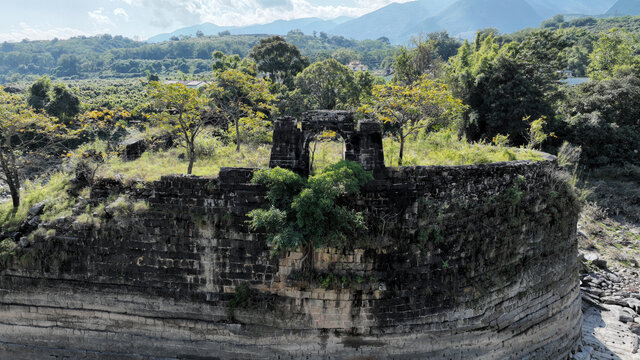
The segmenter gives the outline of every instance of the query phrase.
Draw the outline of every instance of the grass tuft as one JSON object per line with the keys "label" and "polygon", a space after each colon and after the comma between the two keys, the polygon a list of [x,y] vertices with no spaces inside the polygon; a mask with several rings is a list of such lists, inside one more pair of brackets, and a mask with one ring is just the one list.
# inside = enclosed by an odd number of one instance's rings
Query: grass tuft
{"label": "grass tuft", "polygon": [[35,181],[26,181],[21,192],[21,201],[20,206],[14,210],[11,201],[0,204],[0,230],[5,231],[15,231],[19,226],[27,217],[29,209],[42,202],[46,203],[41,220],[48,221],[64,216],[71,215],[71,209],[75,202],[66,191],[69,184],[70,176],[63,173],[57,173],[50,176],[48,180],[42,179]]}

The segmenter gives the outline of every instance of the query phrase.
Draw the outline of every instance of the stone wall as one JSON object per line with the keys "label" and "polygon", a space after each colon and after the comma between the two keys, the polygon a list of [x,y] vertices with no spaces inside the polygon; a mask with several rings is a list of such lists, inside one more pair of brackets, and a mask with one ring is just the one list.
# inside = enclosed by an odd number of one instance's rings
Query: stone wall
{"label": "stone wall", "polygon": [[564,359],[580,337],[581,316],[575,236],[578,208],[569,189],[557,178],[553,161],[450,167],[385,168],[358,198],[342,199],[367,212],[369,230],[350,240],[343,249],[317,250],[314,274],[301,274],[302,253],[292,252],[273,258],[263,235],[248,231],[246,213],[264,204],[265,188],[250,184],[253,169],[222,169],[219,178],[170,176],[153,183],[126,185],[107,180],[93,187],[92,201],[108,203],[125,193],[131,202],[146,201],[150,207],[145,211],[120,214],[106,206],[108,215],[91,224],[72,224],[71,218],[47,225],[57,234],[39,237],[7,264],[0,277],[0,358],[27,359],[47,357],[91,359],[365,358],[394,359]]}

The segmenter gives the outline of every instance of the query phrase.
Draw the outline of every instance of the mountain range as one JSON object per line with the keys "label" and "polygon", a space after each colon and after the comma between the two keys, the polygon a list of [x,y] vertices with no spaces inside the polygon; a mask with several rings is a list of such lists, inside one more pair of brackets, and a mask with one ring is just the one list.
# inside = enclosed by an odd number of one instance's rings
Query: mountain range
{"label": "mountain range", "polygon": [[194,35],[199,29],[206,35],[214,35],[227,30],[232,34],[275,34],[284,35],[291,30],[298,29],[309,35],[315,31],[361,40],[386,37],[393,43],[399,44],[407,42],[411,36],[445,30],[454,37],[472,38],[477,30],[490,27],[506,33],[537,26],[544,20],[559,14],[591,16],[599,15],[606,16],[640,15],[640,0],[418,0],[404,3],[393,3],[357,18],[344,17],[328,20],[317,18],[306,18],[290,20],[281,20],[266,24],[260,24],[241,27],[224,27],[209,23],[183,28],[170,33],[157,35],[147,40],[149,42],[167,41],[174,36]]}

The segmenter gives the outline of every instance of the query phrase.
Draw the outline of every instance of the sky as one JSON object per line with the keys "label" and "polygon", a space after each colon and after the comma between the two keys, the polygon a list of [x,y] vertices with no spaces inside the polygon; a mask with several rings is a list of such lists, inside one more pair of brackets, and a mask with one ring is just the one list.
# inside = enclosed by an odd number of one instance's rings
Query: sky
{"label": "sky", "polygon": [[0,12],[0,41],[43,40],[56,38],[63,39],[75,36],[103,34],[122,35],[139,40],[143,40],[160,33],[171,32],[179,28],[209,22],[222,26],[260,24],[267,23],[281,19],[287,20],[296,18],[315,17],[330,19],[342,16],[356,17],[380,8],[392,2],[406,2],[411,0],[31,0],[9,1],[4,0]]}

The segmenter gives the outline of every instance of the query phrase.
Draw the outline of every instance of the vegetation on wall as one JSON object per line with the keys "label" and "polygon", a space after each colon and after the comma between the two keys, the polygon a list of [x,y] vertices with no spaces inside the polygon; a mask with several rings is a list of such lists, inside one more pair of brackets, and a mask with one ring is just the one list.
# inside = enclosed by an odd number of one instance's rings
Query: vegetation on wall
{"label": "vegetation on wall", "polygon": [[260,170],[255,173],[252,183],[263,185],[268,189],[267,198],[269,206],[265,209],[256,209],[249,213],[251,229],[267,232],[273,255],[287,250],[304,249],[306,265],[313,264],[313,256],[315,248],[328,246],[341,248],[347,246],[347,238],[365,228],[364,214],[355,210],[340,202],[341,197],[358,194],[361,187],[374,178],[371,174],[364,171],[358,163],[342,161],[323,169],[321,173],[309,177],[306,181],[292,171],[279,168]]}

